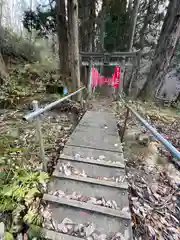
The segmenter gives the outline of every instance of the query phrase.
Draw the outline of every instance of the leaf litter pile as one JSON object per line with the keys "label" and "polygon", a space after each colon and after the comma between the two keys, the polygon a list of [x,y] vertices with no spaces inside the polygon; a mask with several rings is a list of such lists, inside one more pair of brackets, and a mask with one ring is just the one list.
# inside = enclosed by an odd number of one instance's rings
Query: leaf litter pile
{"label": "leaf litter pile", "polygon": [[42,212],[43,216],[46,220],[43,225],[43,227],[62,233],[77,237],[88,240],[127,240],[129,235],[128,230],[123,236],[122,234],[118,232],[114,234],[115,233],[111,233],[107,235],[102,233],[96,229],[95,223],[89,222],[82,224],[78,224],[72,221],[72,220],[68,218],[62,219],[64,220],[60,223],[57,223],[52,217],[51,211],[49,206],[47,206],[45,210]]}
{"label": "leaf litter pile", "polygon": [[103,197],[87,197],[87,196],[77,192],[73,192],[72,194],[67,194],[63,191],[62,190],[58,190],[54,192],[49,192],[49,194],[53,195],[59,198],[63,198],[71,200],[75,200],[77,201],[89,203],[95,205],[97,205],[113,209],[119,209],[117,204],[115,200],[107,200]]}
{"label": "leaf litter pile", "polygon": [[[59,172],[60,172],[66,175],[67,176],[75,175],[83,177],[90,177],[92,176],[88,176],[84,170],[85,169],[79,169],[73,166],[70,162],[66,163],[64,163],[60,161],[59,164],[59,169],[58,167]],[[117,183],[121,183],[125,182],[126,178],[126,176],[117,176],[107,177],[101,176],[97,176],[96,179],[98,179],[106,181],[112,181]]]}
{"label": "leaf litter pile", "polygon": [[[136,120],[134,116],[130,114],[124,139],[125,144],[124,145],[125,157],[128,159],[126,168],[129,182],[129,196],[134,236],[134,239],[141,240],[147,239],[176,240],[180,239],[180,174],[177,165],[172,164],[173,158],[169,152],[158,142],[154,139],[148,131]],[[151,106],[141,103],[135,104],[131,103],[134,109],[140,113],[153,127],[167,139],[179,150],[180,144],[180,128],[177,127],[180,120],[180,116],[168,109],[159,109],[155,106],[151,105]],[[121,112],[117,114],[119,131],[121,133],[125,117],[126,111],[121,105]]]}

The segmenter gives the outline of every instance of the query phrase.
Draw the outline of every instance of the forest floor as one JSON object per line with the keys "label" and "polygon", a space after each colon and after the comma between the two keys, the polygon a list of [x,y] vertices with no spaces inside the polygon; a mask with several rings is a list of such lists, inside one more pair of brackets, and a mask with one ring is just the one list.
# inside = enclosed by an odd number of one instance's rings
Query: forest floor
{"label": "forest floor", "polygon": [[[169,152],[157,141],[151,135],[137,120],[132,114],[129,115],[127,126],[124,138],[124,151],[127,162],[126,169],[129,182],[129,197],[132,216],[134,239],[164,239],[173,240],[180,239],[180,187],[180,174],[178,170],[178,166],[173,164],[171,160],[174,160]],[[180,148],[180,129],[178,126],[180,119],[180,114],[177,109],[167,108],[160,108],[152,104],[137,102],[135,103],[130,103],[134,110],[138,111],[142,116],[179,150]],[[122,104],[119,107],[119,113],[117,112],[119,131],[122,132],[126,111]]]}
{"label": "forest floor", "polygon": [[[41,217],[39,214],[41,206],[41,196],[46,189],[46,184],[48,179],[48,175],[42,172],[42,160],[40,157],[40,153],[39,142],[37,138],[35,121],[30,122],[26,122],[22,119],[25,114],[24,110],[15,110],[9,109],[0,114],[0,149],[1,153],[0,168],[0,176],[1,182],[0,191],[0,222],[4,221],[8,234],[13,233],[15,237],[17,232],[24,231],[24,224],[28,226],[32,224],[38,225],[42,224]],[[81,110],[76,117],[70,111],[65,113],[60,109],[56,109],[44,115],[41,118],[43,138],[46,156],[46,160],[48,161],[48,173],[51,174],[56,163],[60,152],[61,152],[69,136],[77,123],[83,112]],[[12,221],[12,216],[15,216]]]}

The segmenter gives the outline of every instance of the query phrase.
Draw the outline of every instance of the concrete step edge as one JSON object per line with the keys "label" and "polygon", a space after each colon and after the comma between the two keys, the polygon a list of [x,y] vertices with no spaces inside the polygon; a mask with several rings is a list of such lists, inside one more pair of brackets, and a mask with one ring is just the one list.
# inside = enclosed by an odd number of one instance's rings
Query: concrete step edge
{"label": "concrete step edge", "polygon": [[72,139],[70,139],[66,142],[66,146],[78,147],[83,148],[87,148],[97,150],[105,151],[114,153],[118,153],[122,154],[123,153],[123,149],[122,148],[118,150],[112,149],[108,149],[108,150],[103,148],[97,147],[88,146],[88,148],[86,145],[78,144],[80,145],[74,144],[72,143]]}
{"label": "concrete step edge", "polygon": [[[125,165],[123,163],[119,162],[120,163],[116,162],[112,162],[104,160],[99,160],[91,159],[81,158],[77,159],[74,157],[63,154],[61,154],[59,160],[66,160],[79,162],[92,164],[97,165],[108,167],[124,169],[125,167]],[[124,159],[123,160],[124,162]]]}
{"label": "concrete step edge", "polygon": [[117,217],[126,220],[131,220],[131,216],[130,213],[119,211],[121,210],[117,210],[104,207],[98,206],[88,203],[72,200],[60,198],[52,195],[46,194],[44,194],[43,199],[46,201],[54,203],[57,203],[61,205],[70,206],[73,208],[77,208],[89,211],[95,212],[100,214],[107,215],[113,217]]}
{"label": "concrete step edge", "polygon": [[116,188],[120,189],[125,191],[128,190],[128,183],[124,182],[126,183],[119,183],[108,181],[106,181],[98,179],[88,177],[84,177],[73,175],[67,176],[61,173],[57,170],[55,170],[52,175],[54,177],[61,179],[73,180],[79,182],[77,181],[81,182],[93,184],[105,186]]}
{"label": "concrete step edge", "polygon": [[45,228],[41,228],[40,231],[42,235],[42,237],[45,237],[46,239],[55,240],[82,240],[82,238],[80,238],[76,237],[61,233],[51,230]]}

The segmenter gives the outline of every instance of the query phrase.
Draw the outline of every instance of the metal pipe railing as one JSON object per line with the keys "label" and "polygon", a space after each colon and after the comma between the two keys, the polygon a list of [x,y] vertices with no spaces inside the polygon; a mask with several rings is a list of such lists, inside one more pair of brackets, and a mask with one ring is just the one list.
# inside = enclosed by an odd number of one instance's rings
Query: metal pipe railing
{"label": "metal pipe railing", "polygon": [[34,118],[35,118],[45,112],[51,110],[51,109],[59,104],[64,101],[75,95],[81,91],[85,89],[85,87],[83,87],[78,90],[58,100],[49,104],[43,108],[39,108],[33,112],[28,114],[23,117],[24,120],[30,120]]}
{"label": "metal pipe railing", "polygon": [[36,121],[36,129],[37,139],[39,143],[40,147],[40,157],[42,161],[43,165],[43,169],[46,173],[47,171],[47,164],[48,160],[45,155],[44,143],[43,139],[43,135],[41,130],[41,126],[40,115],[45,112],[50,110],[54,107],[61,103],[62,102],[75,95],[81,91],[85,89],[85,87],[82,87],[82,88],[56,101],[49,104],[43,108],[39,108],[38,105],[38,101],[35,100],[32,102],[33,106],[34,112],[28,114],[23,117],[23,120],[31,120],[35,119]]}
{"label": "metal pipe railing", "polygon": [[[123,100],[123,102],[125,105],[127,109],[128,112],[130,110],[135,116],[139,121],[140,123],[146,127],[146,129],[148,129],[156,139],[160,141],[165,147],[167,149],[171,152],[173,156],[179,160],[180,160],[180,152],[169,142],[160,134],[157,132],[155,128],[154,128],[145,120],[135,111]],[[126,127],[126,123],[124,127],[124,128]],[[122,99],[121,95],[120,98]],[[126,119],[125,124],[127,121]],[[128,118],[128,116],[125,117]],[[123,137],[122,138],[123,140]]]}

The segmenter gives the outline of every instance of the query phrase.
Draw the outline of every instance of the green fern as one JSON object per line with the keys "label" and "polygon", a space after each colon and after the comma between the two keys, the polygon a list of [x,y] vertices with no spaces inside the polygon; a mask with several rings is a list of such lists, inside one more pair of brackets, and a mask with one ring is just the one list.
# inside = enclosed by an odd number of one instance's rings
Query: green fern
{"label": "green fern", "polygon": [[31,199],[41,193],[40,192],[37,188],[33,187],[35,188],[30,189],[27,193],[25,197],[25,199]]}
{"label": "green fern", "polygon": [[[11,212],[12,220],[11,224],[8,226],[8,230],[12,233],[16,233],[21,231],[22,229],[23,222],[27,222],[25,223],[40,226],[42,225],[43,219],[41,215],[39,214],[38,209],[34,209],[29,206],[33,206],[33,202],[37,196],[41,197],[42,192],[41,191],[41,184],[44,184],[47,179],[49,178],[47,173],[41,172],[42,173],[30,171],[28,168],[23,167],[19,168],[14,167],[9,164],[10,168],[10,172],[11,178],[9,178],[9,172],[7,172],[6,179],[4,178],[3,184],[0,187],[0,212]],[[26,206],[30,207],[27,213],[26,215]],[[10,240],[10,234],[9,236],[7,232],[7,236]],[[5,177],[0,174],[0,177]]]}
{"label": "green fern", "polygon": [[30,225],[28,232],[28,238],[30,239],[37,238],[39,240],[44,239],[43,236],[42,232],[40,227],[32,225]]}
{"label": "green fern", "polygon": [[32,224],[38,226],[40,226],[42,224],[43,220],[42,215],[41,217],[37,211],[37,209],[31,209],[31,207],[28,211],[28,212],[24,217],[23,219],[25,223],[26,222],[28,224]]}
{"label": "green fern", "polygon": [[2,198],[2,196],[0,196],[0,212],[8,212],[13,210],[17,207],[18,203],[10,197]]}
{"label": "green fern", "polygon": [[44,172],[39,172],[41,173],[37,176],[39,177],[37,178],[40,183],[45,181],[46,180],[50,179],[49,178],[48,174]]}
{"label": "green fern", "polygon": [[4,240],[14,240],[14,239],[13,235],[9,232],[5,232]]}

